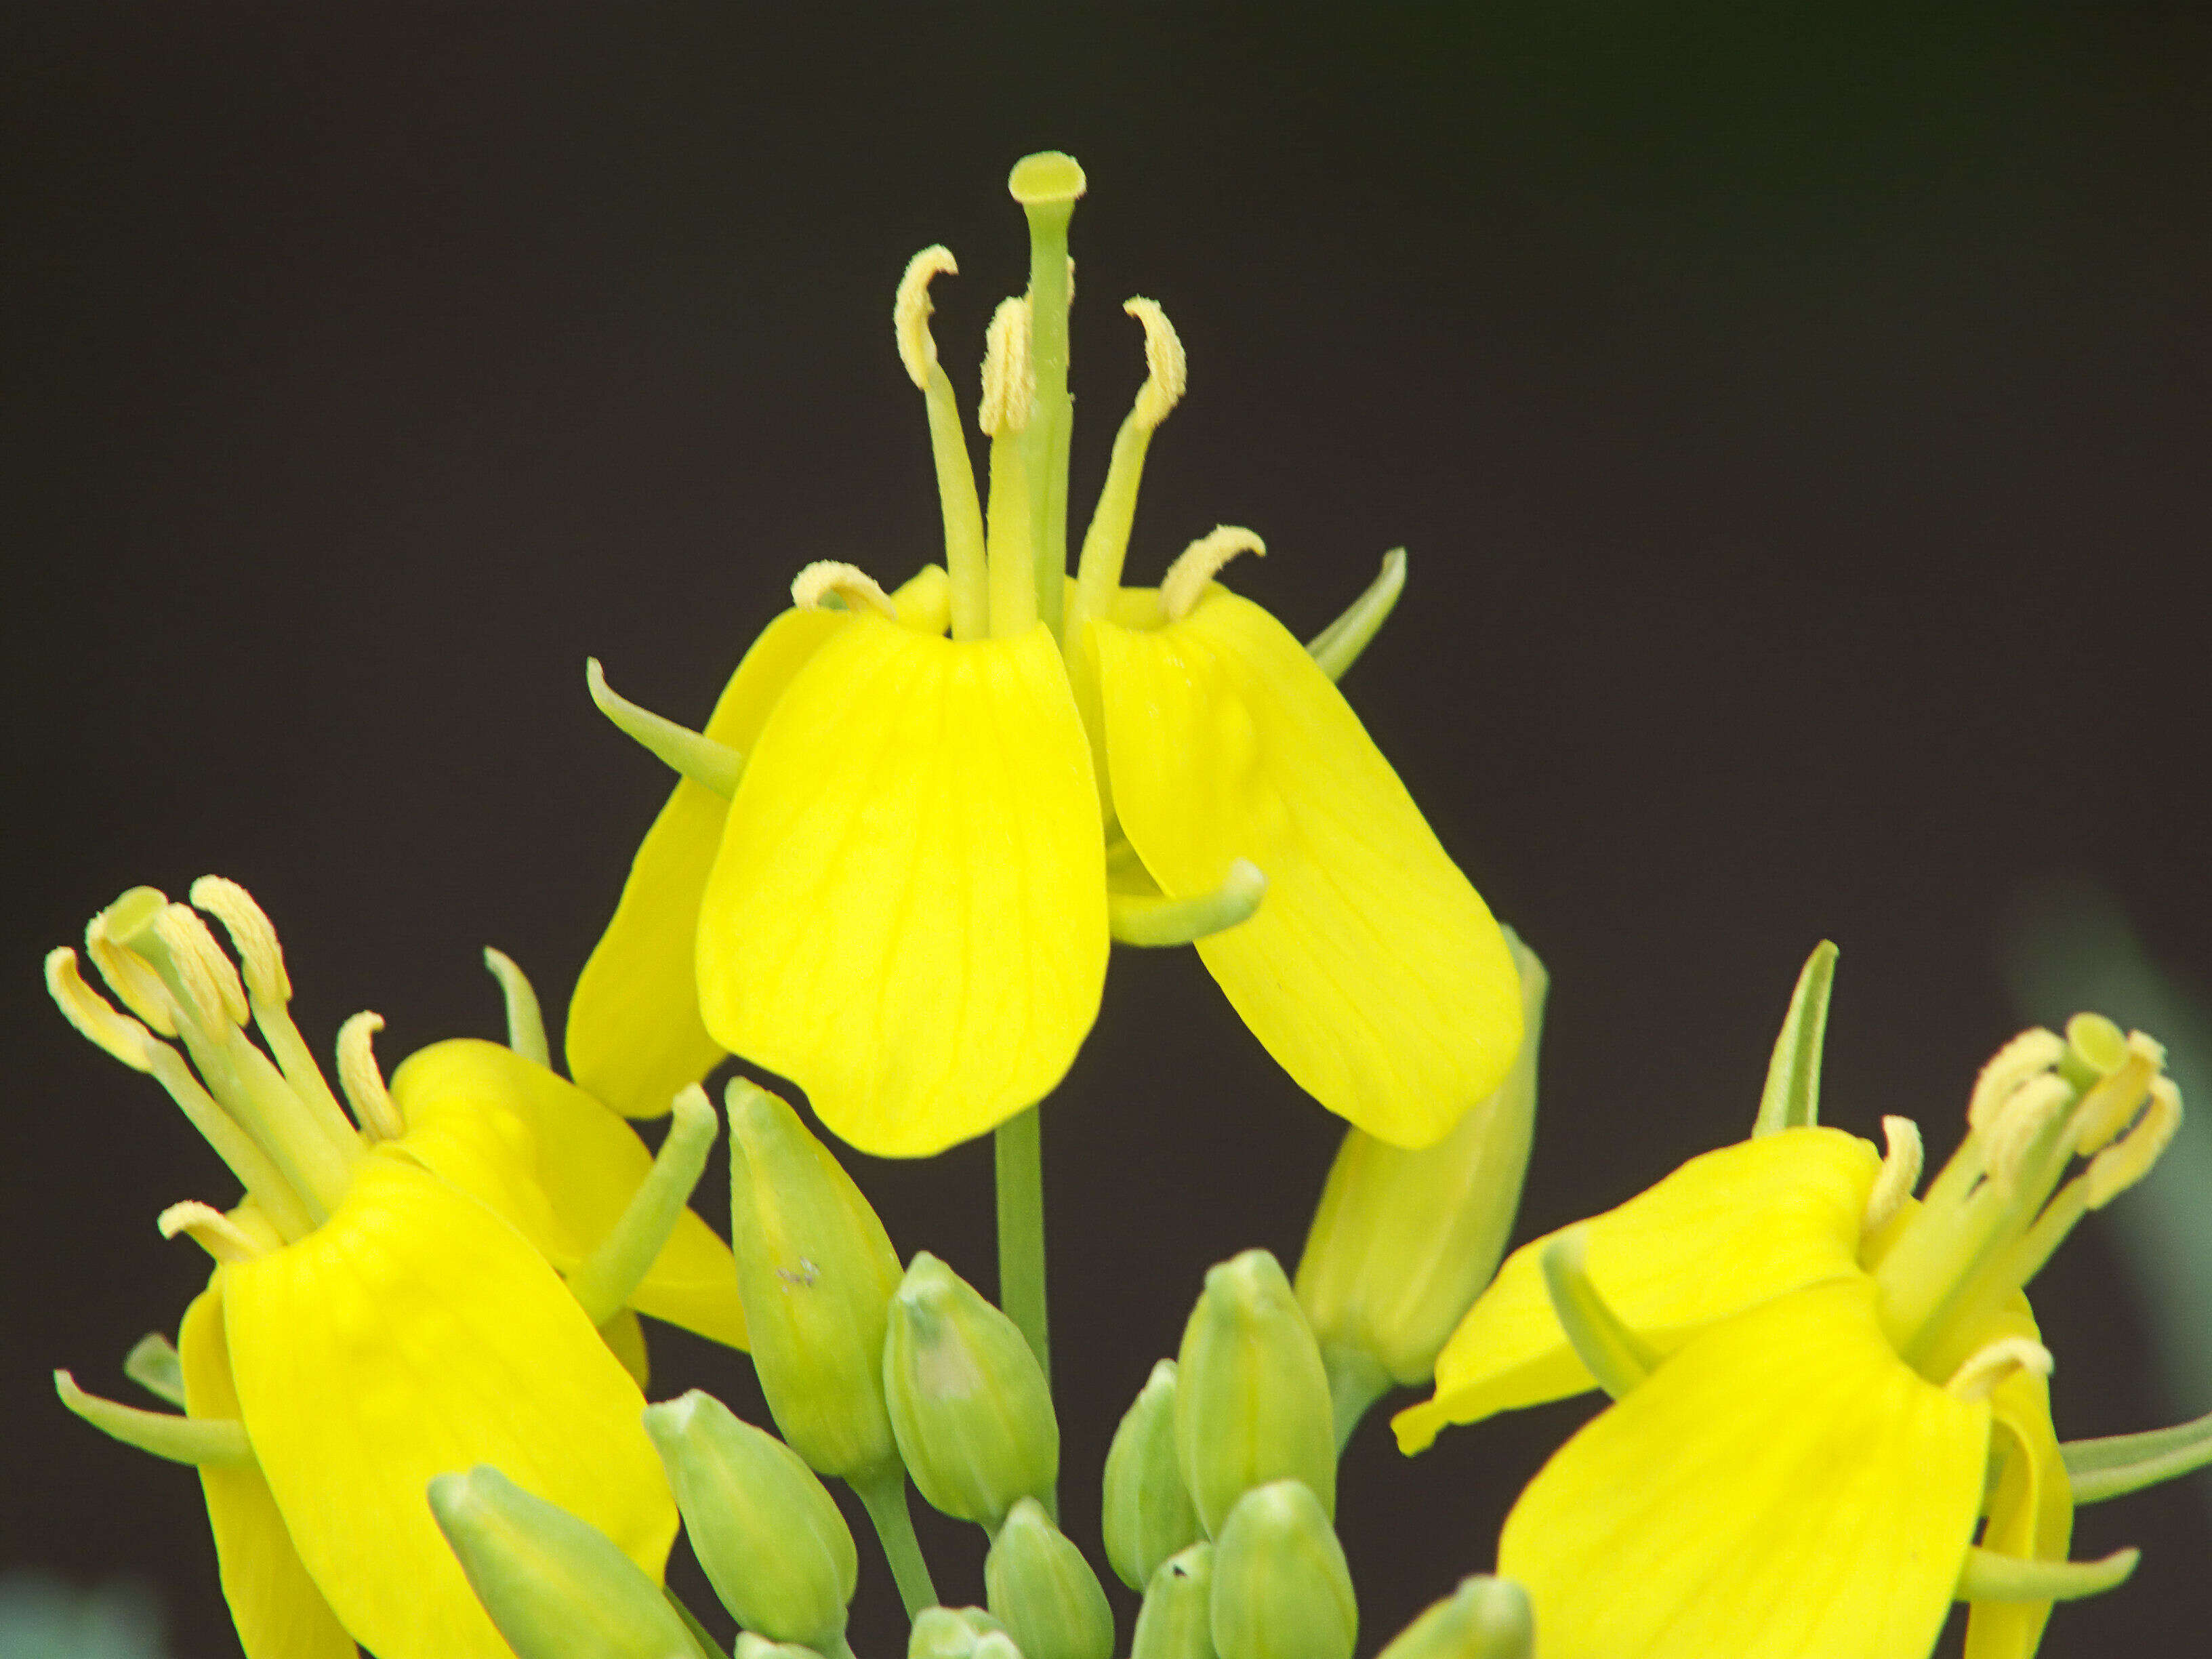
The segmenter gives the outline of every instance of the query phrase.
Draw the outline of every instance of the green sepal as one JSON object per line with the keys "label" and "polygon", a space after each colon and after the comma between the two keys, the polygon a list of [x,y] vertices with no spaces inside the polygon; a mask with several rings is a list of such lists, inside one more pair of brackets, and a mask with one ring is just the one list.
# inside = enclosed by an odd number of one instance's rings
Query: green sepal
{"label": "green sepal", "polygon": [[1343,613],[1306,643],[1306,650],[1332,681],[1340,680],[1359,657],[1392,612],[1405,586],[1407,552],[1401,547],[1390,550],[1383,556],[1378,574]]}
{"label": "green sepal", "polygon": [[568,1277],[569,1289],[595,1325],[605,1325],[623,1308],[659,1257],[680,1218],[701,1176],[717,1130],[717,1115],[702,1089],[693,1084],[674,1097],[670,1128],[649,1169],[615,1225]]}
{"label": "green sepal", "polygon": [[1221,1659],[1351,1659],[1358,1632],[1356,1595],[1340,1544],[1316,1494],[1298,1480],[1280,1480],[1249,1491],[1238,1502],[1218,1534],[1213,1554],[1210,1622],[1213,1644]]}
{"label": "green sepal", "polygon": [[1384,1648],[1378,1659],[1531,1659],[1534,1644],[1534,1612],[1525,1589],[1511,1579],[1478,1574],[1463,1579],[1451,1595],[1431,1605]]}
{"label": "green sepal", "polygon": [[1268,887],[1265,873],[1248,859],[1235,860],[1220,884],[1208,893],[1182,900],[1140,894],[1109,890],[1109,928],[1115,942],[1139,947],[1172,947],[1189,945],[1240,925],[1256,913]]}
{"label": "green sepal", "polygon": [[1753,1133],[1754,1138],[1790,1128],[1817,1125],[1820,1074],[1826,1020],[1838,950],[1832,942],[1823,940],[1814,948],[1800,973],[1784,1024],[1776,1041]]}
{"label": "green sepal", "polygon": [[607,684],[599,660],[593,657],[586,662],[587,689],[596,707],[617,728],[681,775],[696,782],[726,801],[733,797],[744,768],[744,757],[730,747],[623,698]]}
{"label": "green sepal", "polygon": [[1147,1593],[1162,1565],[1205,1535],[1184,1482],[1177,1447],[1175,1423],[1177,1366],[1172,1358],[1156,1363],[1146,1383],[1117,1427],[1105,1462],[1102,1517],[1104,1546],[1110,1565],[1127,1586]]}
{"label": "green sepal", "polygon": [[241,1421],[227,1418],[197,1418],[140,1409],[84,1392],[66,1369],[52,1373],[58,1397],[73,1413],[115,1440],[167,1461],[198,1467],[243,1467],[254,1465],[254,1454]]}
{"label": "green sepal", "polygon": [[2132,1574],[2142,1552],[2130,1547],[2092,1562],[2028,1560],[1970,1546],[1961,1569],[1955,1598],[1967,1601],[2033,1603],[2077,1600],[2115,1589]]}
{"label": "green sepal", "polygon": [[1540,1261],[1555,1316],[1573,1349],[1601,1388],[1614,1400],[1624,1396],[1645,1378],[1658,1363],[1659,1354],[1627,1327],[1599,1293],[1586,1270],[1588,1238],[1585,1228],[1573,1227],[1560,1232],[1546,1245]]}
{"label": "green sepal", "polygon": [[1008,1514],[985,1559],[988,1606],[1026,1659],[1110,1659],[1115,1644],[1115,1620],[1101,1584],[1078,1548],[1056,1528],[1036,1499],[1024,1497]]}
{"label": "green sepal", "polygon": [[173,1345],[166,1335],[157,1332],[144,1335],[127,1353],[123,1363],[124,1374],[140,1387],[181,1409],[186,1405],[179,1356]]}
{"label": "green sepal", "polygon": [[1135,1626],[1130,1659],[1216,1659],[1211,1625],[1213,1545],[1200,1541],[1160,1564],[1146,1588]]}
{"label": "green sepal", "polygon": [[2077,1507],[2167,1482],[2212,1463],[2212,1413],[2189,1422],[2162,1430],[2063,1443],[2060,1449]]}
{"label": "green sepal", "polygon": [[512,957],[494,947],[486,946],[483,952],[485,966],[500,985],[503,998],[508,1048],[539,1066],[550,1066],[550,1053],[540,1002],[528,976]]}

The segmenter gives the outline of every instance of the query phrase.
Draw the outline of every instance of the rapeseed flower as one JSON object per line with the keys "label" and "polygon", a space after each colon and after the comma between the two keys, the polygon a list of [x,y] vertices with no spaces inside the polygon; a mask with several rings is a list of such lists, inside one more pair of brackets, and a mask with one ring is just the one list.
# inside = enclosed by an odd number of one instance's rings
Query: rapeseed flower
{"label": "rapeseed flower", "polygon": [[1954,1598],[1970,1602],[1969,1659],[2021,1659],[2034,1651],[2052,1602],[2111,1588],[2133,1570],[2134,1550],[2093,1564],[2066,1561],[2074,1504],[2045,1384],[2052,1366],[2022,1291],[2074,1224],[2147,1173],[2178,1125],[2181,1103],[2154,1042],[2083,1015],[2061,1036],[2031,1030],[1996,1055],[1973,1090],[1966,1140],[1919,1200],[1920,1138],[1909,1120],[1886,1118],[1890,1151],[1806,1121],[1703,1155],[1618,1209],[1517,1250],[1438,1358],[1436,1397],[1395,1419],[1401,1449],[1422,1449],[1442,1427],[1603,1384],[1617,1401],[1557,1452],[1520,1498],[1502,1533],[1497,1571],[1528,1589],[1546,1659],[1820,1654],[1833,1659],[1918,1659],[1930,1650]]}
{"label": "rapeseed flower", "polygon": [[928,330],[930,280],[956,268],[942,247],[915,256],[893,308],[899,353],[930,416],[946,557],[892,595],[849,565],[811,565],[731,680],[702,734],[677,729],[592,685],[602,707],[685,774],[641,848],[614,918],[580,981],[568,1024],[570,1067],[584,1086],[635,1115],[658,1109],[728,1050],[798,1081],[830,1129],[867,1152],[922,1156],[1002,1124],[1057,1085],[1097,1013],[1110,936],[1134,944],[1193,944],[1248,1026],[1296,1081],[1325,1106],[1393,1146],[1431,1145],[1500,1082],[1522,1039],[1515,967],[1497,925],[1333,684],[1395,600],[1402,561],[1311,647],[1213,579],[1231,556],[1265,550],[1251,532],[1224,526],[1193,544],[1155,590],[1121,583],[1146,449],[1187,384],[1183,347],[1156,302],[1127,303],[1146,332],[1147,378],[1125,422],[1073,574],[1066,554],[1068,218],[1084,179],[1072,159],[1048,153],[1020,162],[1009,183],[1032,224],[1030,289],[1000,307],[988,339],[979,423],[991,441],[988,507],[976,489],[951,386]]}
{"label": "rapeseed flower", "polygon": [[[487,1042],[443,1042],[413,1056],[386,1088],[369,1047],[378,1017],[356,1015],[340,1035],[338,1077],[359,1124],[349,1121],[289,1017],[290,982],[274,929],[242,888],[211,877],[194,884],[193,902],[226,925],[245,970],[241,976],[195,912],[148,887],[129,891],[92,921],[87,949],[129,1015],[91,989],[68,948],[48,957],[48,984],[63,1011],[99,1047],[161,1081],[247,1190],[228,1212],[198,1202],[172,1206],[160,1221],[164,1236],[188,1233],[216,1260],[209,1287],[185,1311],[176,1349],[176,1419],[91,1399],[58,1373],[64,1400],[118,1437],[199,1466],[227,1595],[248,1659],[336,1659],[363,1643],[385,1659],[489,1659],[507,1653],[434,1525],[423,1492],[434,1474],[486,1462],[600,1528],[645,1571],[658,1576],[676,1528],[676,1512],[641,1422],[643,1354],[628,1304],[734,1343],[744,1334],[727,1249],[688,1211],[648,1241],[644,1260],[611,1279],[596,1255],[641,1188],[659,1186],[651,1157],[620,1118],[528,1057]],[[620,1292],[586,1313],[583,1280]],[[265,1054],[243,1031],[251,1016],[268,1045]]]}

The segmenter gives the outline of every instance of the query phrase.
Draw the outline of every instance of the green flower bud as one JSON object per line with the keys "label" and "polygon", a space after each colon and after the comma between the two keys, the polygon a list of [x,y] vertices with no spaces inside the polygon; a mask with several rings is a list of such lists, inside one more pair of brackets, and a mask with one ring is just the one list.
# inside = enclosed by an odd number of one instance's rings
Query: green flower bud
{"label": "green flower bud", "polygon": [[695,1389],[677,1400],[647,1408],[643,1422],[660,1455],[695,1552],[723,1604],[744,1628],[773,1639],[828,1651],[838,1645],[858,1577],[854,1541],[834,1500],[801,1458],[783,1442],[739,1419],[714,1397]]}
{"label": "green flower bud", "polygon": [[1346,1557],[1320,1502],[1303,1483],[1287,1480],[1255,1488],[1238,1501],[1218,1534],[1213,1556],[1210,1626],[1219,1659],[1352,1659],[1358,1630],[1357,1605]]}
{"label": "green flower bud", "polygon": [[691,1637],[659,1586],[595,1528],[553,1504],[524,1491],[495,1468],[480,1465],[466,1474],[444,1474],[428,1482],[428,1504],[478,1599],[519,1659],[697,1659]]}
{"label": "green flower bud", "polygon": [[1182,1338],[1174,1405],[1178,1455],[1188,1492],[1207,1532],[1217,1539],[1231,1510],[1247,1491],[1275,1480],[1302,1480],[1319,1499],[1325,1515],[1333,1514],[1336,1463],[1329,1384],[1310,1329],[1276,1260],[1255,1249],[1211,1269]]}
{"label": "green flower bud", "polygon": [[1445,1341],[1496,1271],[1517,1209],[1532,1137],[1537,1090],[1537,1057],[1548,976],[1540,961],[1509,928],[1504,933],[1520,975],[1525,1036],[1514,1065],[1493,1094],[1472,1107],[1444,1140],[1419,1152],[1395,1148],[1357,1129],[1349,1130],[1331,1170],[1297,1267],[1296,1285],[1337,1393],[1342,1434],[1390,1384],[1425,1385]]}
{"label": "green flower bud", "polygon": [[975,1659],[978,1642],[988,1634],[1004,1634],[1005,1626],[983,1608],[971,1607],[960,1608],[933,1607],[917,1613],[911,1627],[908,1651],[908,1659]]}
{"label": "green flower bud", "polygon": [[1146,1384],[1117,1428],[1104,1468],[1103,1518],[1105,1550],[1114,1570],[1131,1589],[1147,1590],[1160,1564],[1205,1535],[1184,1481],[1176,1445],[1175,1422],[1177,1367],[1174,1359],[1157,1363]]}
{"label": "green flower bud", "polygon": [[851,1478],[884,1470],[897,1455],[883,1396],[881,1364],[889,1302],[901,1279],[897,1259],[879,1219],[845,1171],[784,1102],[741,1079],[727,1088],[732,1165],[732,1241],[756,1367],[769,1407],[786,1441],[819,1474]]}
{"label": "green flower bud", "polygon": [[1196,1543],[1163,1563],[1151,1578],[1136,1622],[1131,1659],[1217,1659],[1210,1626],[1213,1544]]}
{"label": "green flower bud", "polygon": [[995,1533],[1016,1502],[1050,1492],[1058,1473],[1059,1434],[1046,1378],[1020,1329],[935,1256],[918,1252],[890,1303],[888,1336],[883,1350],[883,1383],[899,1451],[923,1497],[943,1512],[981,1524]]}
{"label": "green flower bud", "polygon": [[1025,1659],[1022,1650],[1008,1634],[1001,1632],[986,1633],[977,1638],[971,1659]]}
{"label": "green flower bud", "polygon": [[1511,1579],[1473,1575],[1462,1580],[1452,1595],[1431,1606],[1384,1649],[1379,1659],[1531,1659],[1534,1643],[1534,1613],[1525,1590]]}
{"label": "green flower bud", "polygon": [[1110,1659],[1115,1641],[1113,1614],[1097,1578],[1076,1547],[1057,1530],[1035,1498],[1024,1498],[1012,1508],[986,1558],[985,1576],[989,1606],[1027,1659]]}
{"label": "green flower bud", "polygon": [[772,1641],[749,1630],[738,1633],[733,1653],[733,1659],[822,1659],[822,1656],[811,1649],[797,1644]]}

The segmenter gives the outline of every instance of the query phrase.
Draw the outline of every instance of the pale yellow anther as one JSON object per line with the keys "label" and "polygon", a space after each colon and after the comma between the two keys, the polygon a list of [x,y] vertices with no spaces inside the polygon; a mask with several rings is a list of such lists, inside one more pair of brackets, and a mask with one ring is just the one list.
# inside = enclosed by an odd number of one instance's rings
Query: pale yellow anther
{"label": "pale yellow anther", "polygon": [[2064,1040],[2046,1029],[2035,1028],[2017,1036],[1996,1052],[1979,1073],[1967,1106],[1967,1120],[1972,1129],[1982,1130],[1995,1110],[2030,1078],[2057,1065],[2066,1051]]}
{"label": "pale yellow anther", "polygon": [[1187,386],[1187,356],[1178,336],[1160,307],[1150,299],[1134,296],[1125,302],[1125,313],[1139,320],[1145,331],[1147,379],[1137,395],[1133,417],[1147,430],[1157,427],[1183,397]]}
{"label": "pale yellow anther", "polygon": [[1863,1232],[1872,1233],[1888,1223],[1902,1209],[1917,1188],[1923,1166],[1924,1152],[1922,1135],[1913,1120],[1899,1115],[1884,1115],[1882,1121],[1887,1149],[1881,1168],[1872,1188],[1863,1212]]}
{"label": "pale yellow anther", "polygon": [[899,284],[894,305],[894,324],[899,356],[915,386],[925,390],[938,361],[936,348],[927,324],[934,307],[927,292],[930,282],[939,274],[957,274],[957,263],[950,251],[939,244],[919,251],[910,260]]}
{"label": "pale yellow anther", "polygon": [[1189,614],[1220,569],[1241,552],[1264,557],[1266,549],[1261,538],[1249,530],[1233,526],[1222,526],[1191,544],[1172,564],[1160,586],[1159,597],[1163,611],[1169,622],[1179,621]]}
{"label": "pale yellow anther", "polygon": [[130,890],[90,920],[84,934],[88,954],[114,994],[134,1015],[161,1036],[178,1035],[172,998],[151,964],[118,939],[118,933],[129,933],[167,902],[166,895],[155,889],[142,887]]}
{"label": "pale yellow anther", "polygon": [[2129,1033],[2119,1064],[2084,1095],[2077,1111],[2076,1146],[2084,1156],[2097,1152],[2109,1144],[2133,1118],[2163,1065],[2166,1049],[2154,1039],[2139,1031]]}
{"label": "pale yellow anther", "polygon": [[2171,1143],[2183,1120],[2183,1105],[2177,1085],[2161,1075],[2149,1083],[2148,1104],[2136,1127],[2123,1139],[2097,1153],[2087,1172],[2087,1205],[2089,1209],[2100,1209],[2148,1173]]}
{"label": "pale yellow anther", "polygon": [[141,1073],[151,1070],[150,1051],[155,1041],[143,1024],[117,1010],[83,980],[75,951],[69,947],[58,947],[48,953],[45,964],[46,978],[50,994],[70,1024],[84,1036],[113,1057]]}
{"label": "pale yellow anther", "polygon": [[2049,1377],[2056,1364],[2048,1349],[2030,1339],[2013,1335],[1990,1342],[1966,1359],[1947,1382],[1946,1390],[1956,1398],[1970,1402],[1986,1399],[2016,1372],[2025,1370]]}
{"label": "pale yellow anther", "polygon": [[404,1133],[405,1124],[387,1089],[374,1053],[372,1038],[386,1026],[382,1016],[367,1010],[349,1017],[341,1026],[336,1041],[339,1083],[359,1126],[372,1140],[396,1139]]}
{"label": "pale yellow anther", "polygon": [[1025,429],[1033,414],[1035,386],[1030,356],[1030,313],[1026,299],[1011,296],[1000,302],[987,331],[978,420],[981,431],[992,439]]}
{"label": "pale yellow anther", "polygon": [[179,1233],[187,1234],[219,1263],[232,1264],[252,1261],[267,1253],[265,1246],[215,1207],[198,1201],[184,1201],[167,1206],[157,1218],[157,1227],[163,1239],[173,1239]]}
{"label": "pale yellow anther", "polygon": [[173,902],[164,907],[153,927],[203,1024],[212,1030],[226,1021],[233,1026],[241,1025],[250,1018],[250,1007],[234,964],[219,946],[200,916],[189,906]]}
{"label": "pale yellow anther", "polygon": [[2034,1076],[2008,1096],[1984,1130],[1988,1139],[1987,1162],[1990,1179],[2002,1194],[2016,1193],[2045,1135],[2072,1107],[2075,1094],[2063,1079],[2049,1073]]}
{"label": "pale yellow anther", "polygon": [[872,577],[852,564],[831,561],[817,561],[805,567],[793,580],[791,591],[795,606],[808,611],[824,609],[826,600],[834,594],[849,610],[856,610],[865,604],[889,620],[897,621],[897,605]]}
{"label": "pale yellow anther", "polygon": [[243,886],[227,878],[209,874],[195,880],[189,892],[192,905],[219,920],[226,928],[242,968],[246,986],[253,1000],[288,1004],[293,994],[278,936],[266,915]]}

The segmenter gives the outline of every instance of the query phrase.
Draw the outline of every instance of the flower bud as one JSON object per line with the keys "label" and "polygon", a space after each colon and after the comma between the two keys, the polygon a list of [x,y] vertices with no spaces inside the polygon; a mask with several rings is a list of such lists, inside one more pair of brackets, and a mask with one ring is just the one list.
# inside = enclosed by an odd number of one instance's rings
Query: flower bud
{"label": "flower bud", "polygon": [[814,1650],[797,1644],[773,1641],[750,1631],[743,1631],[738,1633],[733,1652],[733,1659],[823,1659]]}
{"label": "flower bud", "polygon": [[1265,1250],[1253,1249],[1211,1268],[1182,1339],[1174,1406],[1178,1455],[1188,1491],[1206,1532],[1218,1539],[1230,1511],[1246,1491],[1275,1480],[1302,1480],[1317,1498],[1325,1516],[1333,1514],[1336,1460],[1329,1386],[1313,1335],[1276,1260]]}
{"label": "flower bud", "polygon": [[1534,1615],[1526,1591],[1512,1579],[1473,1575],[1462,1580],[1452,1595],[1431,1606],[1384,1649],[1379,1659],[1530,1659],[1534,1644]]}
{"label": "flower bud", "polygon": [[834,1500],[800,1457],[784,1443],[735,1417],[720,1401],[695,1389],[677,1400],[647,1408],[644,1425],[661,1457],[695,1553],[723,1604],[744,1628],[774,1640],[827,1651],[838,1645],[858,1577],[854,1541]]}
{"label": "flower bud", "polygon": [[882,1359],[888,1304],[901,1277],[896,1255],[878,1217],[846,1172],[783,1101],[739,1079],[727,1090],[732,1160],[732,1242],[756,1366],[768,1404],[786,1441],[819,1474],[850,1478],[885,1469],[897,1455],[883,1396]]}
{"label": "flower bud", "polygon": [[986,1635],[1004,1634],[1005,1626],[982,1607],[950,1608],[939,1606],[921,1610],[912,1621],[907,1659],[975,1659],[978,1644]]}
{"label": "flower bud", "polygon": [[988,1605],[1026,1659],[1110,1659],[1115,1644],[1115,1620],[1099,1581],[1076,1547],[1056,1529],[1036,1499],[1024,1498],[1010,1511],[986,1559],[985,1573]]}
{"label": "flower bud", "polygon": [[428,1483],[428,1505],[480,1601],[519,1659],[696,1659],[691,1638],[658,1584],[592,1526],[516,1486],[494,1468],[480,1465],[467,1473],[440,1474]]}
{"label": "flower bud", "polygon": [[1519,972],[1524,1036],[1513,1066],[1495,1091],[1469,1109],[1444,1140],[1419,1152],[1395,1148],[1355,1128],[1348,1131],[1328,1176],[1297,1272],[1296,1291],[1340,1393],[1363,1374],[1367,1380],[1359,1411],[1393,1383],[1418,1386],[1430,1380],[1438,1352],[1496,1270],[1517,1209],[1532,1136],[1536,1099],[1538,1049],[1548,976],[1541,963],[1509,928],[1504,934]]}
{"label": "flower bud", "polygon": [[1211,1602],[1213,1545],[1197,1542],[1159,1565],[1146,1589],[1135,1626],[1131,1659],[1216,1659],[1211,1629]]}
{"label": "flower bud", "polygon": [[1104,1468],[1103,1521],[1105,1549],[1110,1564],[1127,1585],[1146,1592],[1161,1564],[1204,1535],[1183,1479],[1176,1440],[1175,1418],[1177,1368],[1175,1360],[1163,1359],[1156,1364],[1146,1384],[1116,1429]]}
{"label": "flower bud", "polygon": [[1320,1501],[1302,1482],[1285,1480],[1251,1490],[1238,1501],[1218,1534],[1213,1555],[1210,1626],[1219,1659],[1351,1659],[1357,1636],[1357,1606],[1346,1559]]}
{"label": "flower bud", "polygon": [[935,1256],[918,1252],[890,1303],[887,1340],[883,1350],[883,1382],[899,1451],[923,1497],[941,1511],[997,1530],[1018,1500],[1049,1493],[1058,1473],[1059,1435],[1048,1385],[1034,1354],[1018,1328]]}

